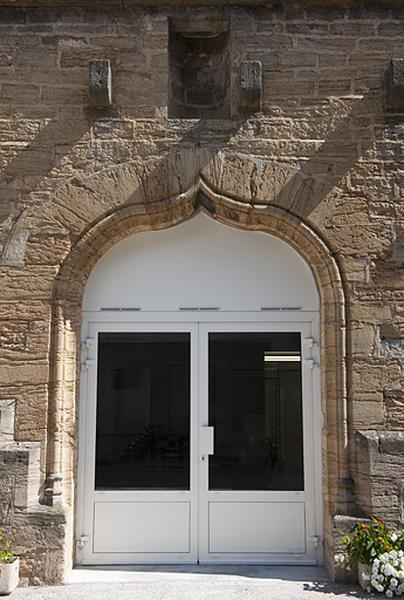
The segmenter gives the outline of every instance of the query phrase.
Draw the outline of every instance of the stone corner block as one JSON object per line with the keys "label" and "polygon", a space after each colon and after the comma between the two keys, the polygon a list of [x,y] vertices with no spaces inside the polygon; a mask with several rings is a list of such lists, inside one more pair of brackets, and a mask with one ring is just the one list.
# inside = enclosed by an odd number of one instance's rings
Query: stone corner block
{"label": "stone corner block", "polygon": [[12,443],[0,443],[0,477],[5,476],[12,477],[14,482],[14,508],[22,510],[34,505],[38,502],[38,495],[40,475],[40,442],[14,442]]}
{"label": "stone corner block", "polygon": [[112,78],[111,65],[109,59],[95,59],[90,61],[89,62],[89,96],[90,104],[95,108],[102,109],[109,108],[112,103]]}
{"label": "stone corner block", "polygon": [[367,519],[356,516],[341,514],[336,514],[333,518],[333,547],[328,549],[328,566],[331,574],[336,582],[343,583],[351,583],[356,581],[356,569],[351,569],[348,564],[344,555],[343,547],[340,545],[340,541],[343,536],[350,532],[353,526]]}
{"label": "stone corner block", "polygon": [[370,430],[368,431],[357,431],[355,435],[357,463],[356,500],[358,507],[367,514],[377,514],[383,517],[396,526],[403,520],[403,509],[401,502],[391,503],[391,498],[397,495],[401,497],[403,493],[404,453],[404,431],[398,431]]}

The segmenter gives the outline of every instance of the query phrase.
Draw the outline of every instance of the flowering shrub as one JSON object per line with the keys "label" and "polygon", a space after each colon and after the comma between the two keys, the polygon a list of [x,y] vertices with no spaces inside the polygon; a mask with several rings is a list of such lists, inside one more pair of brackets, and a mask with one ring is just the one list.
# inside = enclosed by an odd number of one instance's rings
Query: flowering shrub
{"label": "flowering shrub", "polygon": [[373,516],[370,522],[358,523],[351,529],[350,533],[341,539],[341,544],[345,546],[345,550],[348,557],[348,562],[350,566],[354,566],[359,563],[371,565],[375,558],[387,552],[404,549],[404,533],[397,534],[391,533],[381,517]]}
{"label": "flowering shrub", "polygon": [[394,550],[384,553],[374,559],[372,565],[370,580],[371,586],[379,592],[384,592],[386,596],[390,598],[394,595],[399,596],[404,593],[404,552],[401,550]]}

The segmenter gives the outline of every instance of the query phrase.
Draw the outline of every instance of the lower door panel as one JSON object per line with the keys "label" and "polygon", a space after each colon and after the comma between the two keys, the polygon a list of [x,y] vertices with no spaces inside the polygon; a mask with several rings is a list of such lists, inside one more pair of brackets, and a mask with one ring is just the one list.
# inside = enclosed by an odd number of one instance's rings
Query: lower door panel
{"label": "lower door panel", "polygon": [[98,553],[128,553],[132,554],[157,553],[190,553],[190,502],[95,502],[94,521],[94,545],[93,552]]}
{"label": "lower door panel", "polygon": [[306,550],[305,543],[305,532],[304,503],[270,502],[209,502],[209,553],[266,554],[304,554]]}

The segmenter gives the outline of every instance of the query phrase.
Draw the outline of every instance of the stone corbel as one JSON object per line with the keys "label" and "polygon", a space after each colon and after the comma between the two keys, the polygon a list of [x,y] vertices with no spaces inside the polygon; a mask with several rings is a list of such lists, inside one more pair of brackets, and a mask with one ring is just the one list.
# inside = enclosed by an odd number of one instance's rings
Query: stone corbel
{"label": "stone corbel", "polygon": [[239,111],[241,116],[246,116],[260,111],[262,103],[262,66],[260,61],[243,61],[240,65],[239,98]]}
{"label": "stone corbel", "polygon": [[101,109],[109,108],[112,104],[112,77],[110,60],[105,59],[97,59],[89,61],[89,97],[90,103],[94,108]]}
{"label": "stone corbel", "polygon": [[391,62],[388,74],[387,91],[387,107],[389,111],[404,113],[404,58],[394,58]]}

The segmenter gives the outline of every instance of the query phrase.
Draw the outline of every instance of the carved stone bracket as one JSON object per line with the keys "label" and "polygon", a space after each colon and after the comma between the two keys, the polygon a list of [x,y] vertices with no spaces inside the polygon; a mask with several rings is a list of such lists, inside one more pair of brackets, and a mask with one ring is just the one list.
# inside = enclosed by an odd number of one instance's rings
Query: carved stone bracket
{"label": "carved stone bracket", "polygon": [[96,108],[101,109],[109,108],[112,103],[112,78],[110,61],[106,59],[97,59],[89,61],[89,97],[91,105]]}
{"label": "carved stone bracket", "polygon": [[259,112],[261,109],[262,95],[262,65],[260,61],[243,61],[240,65],[240,78],[239,101],[239,107],[240,115],[245,116],[252,113]]}
{"label": "carved stone bracket", "polygon": [[404,111],[404,58],[394,58],[391,62],[388,74],[387,91],[387,108],[391,111],[403,113]]}

